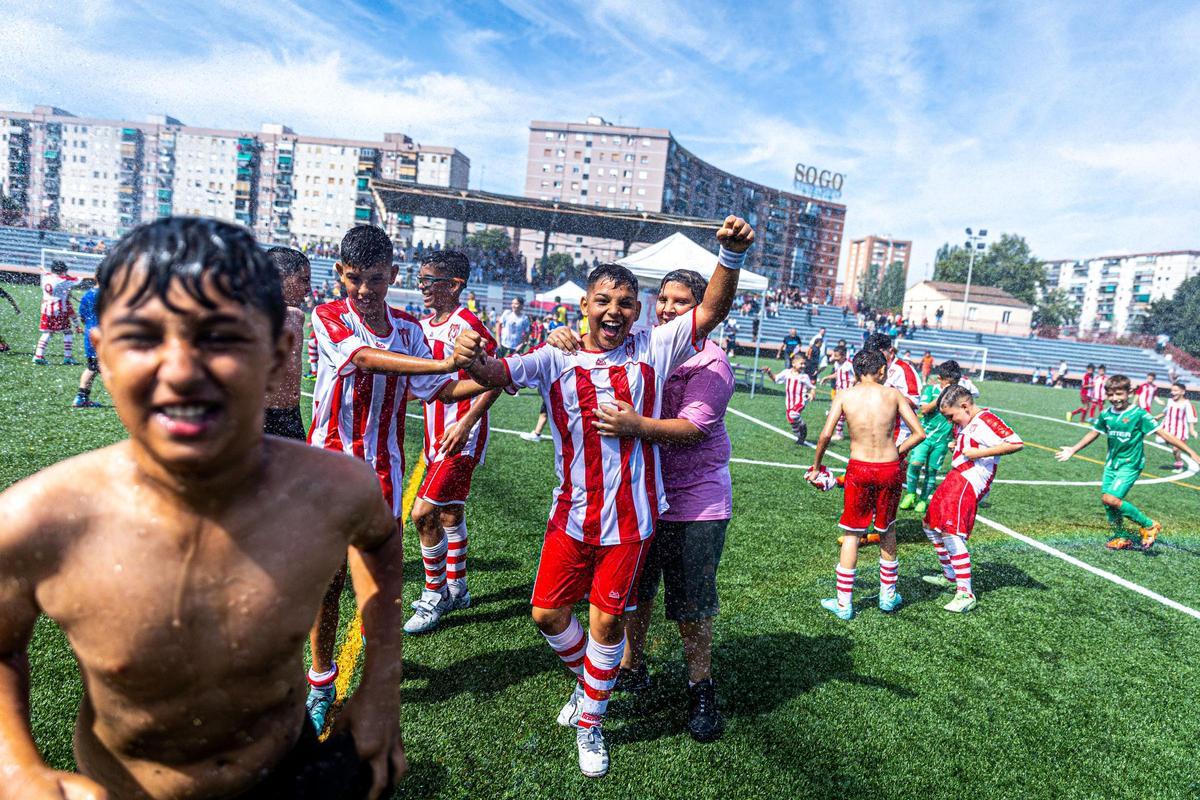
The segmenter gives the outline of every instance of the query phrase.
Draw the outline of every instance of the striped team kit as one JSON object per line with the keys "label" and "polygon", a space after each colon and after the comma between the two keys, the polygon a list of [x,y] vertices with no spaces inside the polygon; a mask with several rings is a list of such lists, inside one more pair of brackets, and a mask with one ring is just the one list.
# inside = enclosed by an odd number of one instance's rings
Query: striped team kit
{"label": "striped team kit", "polygon": [[408,394],[426,401],[433,400],[453,377],[446,375],[392,375],[362,371],[352,363],[355,354],[366,347],[427,359],[433,356],[419,322],[407,313],[389,307],[387,329],[376,333],[365,323],[348,300],[342,299],[318,306],[311,315],[318,348],[318,367],[313,399],[312,423],[308,436],[308,444],[346,453],[373,466],[379,478],[384,497],[396,518],[400,519],[403,492],[405,408]]}
{"label": "striped team kit", "polygon": [[[447,429],[468,413],[474,401],[470,399],[447,404],[436,399],[424,402],[424,436],[423,457],[428,468],[417,495],[421,499],[438,506],[464,504],[469,494],[473,470],[483,463],[488,439],[488,412],[484,413],[472,428],[465,444],[459,454],[448,456],[439,452],[439,442]],[[473,329],[481,335],[488,356],[495,355],[497,343],[475,314],[461,306],[442,323],[433,323],[433,317],[422,318],[420,324],[435,360],[445,358],[453,352],[455,338],[466,329]],[[457,376],[460,380],[470,378],[465,371],[460,370]]]}
{"label": "striped team kit", "polygon": [[1197,422],[1197,414],[1192,404],[1185,398],[1178,400],[1172,399],[1167,402],[1162,421],[1161,429],[1181,440],[1187,441],[1192,428]]}
{"label": "striped team kit", "polygon": [[697,352],[694,310],[654,329],[629,335],[621,346],[612,350],[564,352],[545,345],[526,355],[512,355],[502,360],[512,386],[538,389],[545,401],[556,452],[556,471],[560,484],[555,488],[532,599],[536,607],[557,608],[572,605],[587,596],[591,603],[607,613],[618,615],[635,604],[634,585],[659,514],[667,509],[656,444],[631,438],[603,436],[593,427],[597,406],[623,400],[644,416],[656,418],[660,415],[662,387],[672,370]]}
{"label": "striped team kit", "polygon": [[778,374],[775,378],[775,382],[785,384],[786,417],[789,423],[793,423],[800,419],[801,414],[806,406],[807,400],[814,387],[812,380],[807,373],[790,368]]}
{"label": "striped team kit", "polygon": [[1089,413],[1094,416],[1102,409],[1106,400],[1105,387],[1109,376],[1097,374],[1094,378],[1091,387],[1091,391]]}
{"label": "striped team kit", "polygon": [[[837,392],[850,388],[858,381],[854,371],[853,365],[848,359],[834,366],[834,379],[832,396],[836,397]],[[835,436],[841,436],[844,430],[845,418],[843,414],[838,421],[835,430]]]}
{"label": "striped team kit", "polygon": [[934,493],[924,520],[925,527],[942,534],[951,534],[967,539],[972,532],[978,505],[987,495],[997,473],[999,456],[973,460],[963,455],[966,448],[990,448],[1003,443],[1021,444],[1021,438],[994,412],[984,409],[957,432],[950,473]]}
{"label": "striped team kit", "polygon": [[75,313],[70,300],[70,293],[78,284],[78,279],[72,276],[49,273],[42,276],[42,287],[43,297],[41,305],[39,331],[44,332],[70,332]]}
{"label": "striped team kit", "polygon": [[[914,409],[918,407],[922,384],[917,370],[901,358],[897,357],[888,368],[884,385],[894,388],[903,393]],[[898,445],[910,436],[911,432],[903,421],[897,416],[895,439]]]}
{"label": "striped team kit", "polygon": [[1147,381],[1138,386],[1136,392],[1136,399],[1137,405],[1146,411],[1151,411],[1153,402],[1156,392],[1156,387],[1154,383]]}

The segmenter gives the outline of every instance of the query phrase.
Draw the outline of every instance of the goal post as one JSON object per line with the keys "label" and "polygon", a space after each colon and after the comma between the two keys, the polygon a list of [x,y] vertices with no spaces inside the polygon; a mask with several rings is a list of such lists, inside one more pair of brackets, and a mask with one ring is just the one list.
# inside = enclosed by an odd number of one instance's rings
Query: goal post
{"label": "goal post", "polygon": [[[936,363],[950,359],[957,361],[965,374],[969,374],[974,379],[983,380],[986,374],[988,355],[988,348],[983,346],[952,344],[938,342],[920,345],[922,350],[929,350],[934,357]],[[902,345],[912,344],[907,340],[902,340]],[[905,349],[918,349],[914,347]]]}
{"label": "goal post", "polygon": [[53,263],[59,261],[65,263],[70,272],[94,274],[104,257],[102,254],[81,252],[67,249],[42,248],[39,257],[39,266],[42,272],[49,272]]}

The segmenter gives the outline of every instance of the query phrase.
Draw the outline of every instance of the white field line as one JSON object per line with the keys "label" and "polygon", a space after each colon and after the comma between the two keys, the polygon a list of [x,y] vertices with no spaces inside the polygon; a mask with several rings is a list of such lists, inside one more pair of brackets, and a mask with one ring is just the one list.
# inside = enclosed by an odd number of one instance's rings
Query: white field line
{"label": "white field line", "polygon": [[[1053,547],[1018,532],[1004,525],[981,516],[975,516],[978,521],[1008,536],[1079,568],[1173,609],[1200,620],[1200,612],[1114,574],[1088,564]],[[731,408],[727,409],[741,417],[793,439],[790,433],[737,410]]]}
{"label": "white field line", "polygon": [[[784,430],[741,411],[728,406],[726,411],[762,427],[784,436],[794,441],[796,437],[793,433]],[[832,458],[848,463],[849,459],[837,453],[831,451],[827,451],[826,455]],[[806,441],[805,446],[815,449],[815,445]]]}

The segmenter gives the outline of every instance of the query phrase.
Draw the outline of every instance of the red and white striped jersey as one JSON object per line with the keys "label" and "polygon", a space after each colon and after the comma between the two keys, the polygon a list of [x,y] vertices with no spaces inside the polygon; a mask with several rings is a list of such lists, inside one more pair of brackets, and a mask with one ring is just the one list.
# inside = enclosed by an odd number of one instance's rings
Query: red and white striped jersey
{"label": "red and white striped jersey", "polygon": [[1109,376],[1098,374],[1094,376],[1091,388],[1091,398],[1093,402],[1104,402],[1106,398],[1105,391],[1105,386]]}
{"label": "red and white striped jersey", "polygon": [[1136,392],[1136,399],[1137,405],[1147,412],[1151,411],[1153,402],[1156,392],[1156,387],[1154,383],[1147,381],[1138,386]]}
{"label": "red and white striped jersey", "polygon": [[815,386],[807,373],[789,368],[776,375],[775,383],[785,383],[786,416],[789,423],[799,418],[808,401]]}
{"label": "red and white striped jersey", "polygon": [[[885,379],[884,385],[895,388],[906,396],[914,409],[919,408],[919,399],[922,387],[922,383],[917,371],[913,366],[902,359],[897,357],[888,368]],[[895,439],[897,443],[903,442],[911,433],[906,423],[898,415],[896,424]]]}
{"label": "red and white striped jersey", "polygon": [[963,453],[966,448],[990,448],[1005,442],[1012,443],[1021,443],[1021,439],[1006,423],[990,410],[984,409],[973,419],[956,432],[956,439],[951,468],[962,475],[972,487],[978,500],[982,500],[986,496],[995,477],[1000,456],[995,456],[974,460],[967,458]]}
{"label": "red and white striped jersey", "polygon": [[1197,423],[1197,414],[1191,402],[1184,398],[1178,400],[1172,399],[1167,401],[1162,424],[1162,429],[1177,438],[1185,440],[1189,438],[1190,428]]}
{"label": "red and white striped jersey", "polygon": [[75,313],[70,300],[70,293],[77,285],[78,279],[69,275],[60,275],[53,273],[44,273],[41,282],[43,294],[41,309],[41,316],[49,318],[67,316],[71,316]]}
{"label": "red and white striped jersey", "polygon": [[[435,359],[445,358],[453,352],[455,340],[461,332],[469,328],[481,334],[488,355],[495,355],[496,342],[492,335],[474,313],[463,307],[458,307],[443,323],[435,324],[432,316],[421,318],[420,324]],[[469,399],[447,404],[435,399],[424,403],[424,458],[427,464],[439,460],[438,444],[447,428],[454,424],[468,412],[473,401]],[[488,434],[488,415],[486,411],[472,429],[460,454],[475,459],[477,464],[483,464]],[[460,370],[457,377],[461,379],[469,378],[465,371]]]}
{"label": "red and white striped jersey", "polygon": [[834,366],[834,388],[839,391],[852,387],[857,381],[851,361],[847,360]]}
{"label": "red and white striped jersey", "polygon": [[312,315],[312,325],[318,345],[318,361],[309,444],[346,453],[371,464],[379,476],[384,496],[398,518],[401,514],[405,463],[403,450],[406,400],[409,393],[423,400],[434,399],[451,377],[446,375],[391,375],[360,370],[352,362],[354,355],[365,347],[429,359],[432,355],[419,322],[404,312],[390,307],[388,329],[380,332],[373,331],[361,318],[348,300],[341,299],[317,306]]}
{"label": "red and white striped jersey", "polygon": [[703,339],[697,343],[694,310],[652,329],[630,334],[621,346],[612,350],[566,353],[546,344],[527,354],[507,356],[503,361],[513,387],[537,388],[546,404],[556,451],[556,470],[560,483],[553,494],[547,532],[562,532],[586,544],[608,545],[645,540],[653,534],[658,515],[668,508],[661,475],[657,445],[633,438],[602,436],[594,427],[597,406],[623,400],[647,417],[659,418],[663,385],[672,371],[703,347]]}

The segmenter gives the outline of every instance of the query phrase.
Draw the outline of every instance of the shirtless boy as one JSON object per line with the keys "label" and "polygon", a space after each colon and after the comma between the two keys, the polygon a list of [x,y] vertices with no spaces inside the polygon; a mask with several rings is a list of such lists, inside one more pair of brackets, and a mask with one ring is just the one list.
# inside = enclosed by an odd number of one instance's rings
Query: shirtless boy
{"label": "shirtless boy", "polygon": [[278,388],[268,396],[263,428],[268,434],[305,441],[306,434],[299,406],[301,370],[300,349],[303,338],[305,315],[301,307],[311,293],[310,265],[308,258],[299,251],[283,247],[274,247],[267,251],[267,255],[279,272],[283,298],[286,305],[284,327],[292,337],[293,347],[286,362],[284,376]]}
{"label": "shirtless boy", "polygon": [[[817,444],[813,465],[805,476],[812,481],[821,470],[823,458],[839,420],[844,415],[850,438],[850,459],[845,476],[844,510],[838,525],[848,533],[842,539],[840,559],[836,572],[837,597],[821,600],[821,606],[845,621],[853,618],[852,592],[856,571],[859,537],[873,524],[880,537],[880,609],[889,612],[896,610],[903,600],[896,590],[898,567],[894,524],[905,472],[902,456],[926,437],[907,395],[885,384],[887,359],[881,350],[865,349],[854,356],[853,365],[859,383],[836,394]],[[912,433],[897,446],[894,435],[899,418]]]}
{"label": "shirtless boy", "polygon": [[[293,343],[283,327],[284,310],[277,272],[244,229],[214,220],[170,218],[136,228],[116,246],[98,270],[100,323],[92,335],[114,405],[131,438],[43,470],[0,494],[0,740],[0,798],[279,798],[377,797],[407,769],[399,728],[402,565],[399,536],[371,469],[351,458],[263,435],[264,398],[279,386]],[[303,644],[326,586],[348,551],[359,603],[373,647],[358,691],[342,717],[343,728],[321,745],[304,715]],[[75,733],[75,756],[81,775],[53,771],[41,759],[29,730],[28,646],[40,612],[61,626],[78,659],[85,687]],[[337,492],[314,491],[313,486],[337,486]]]}

